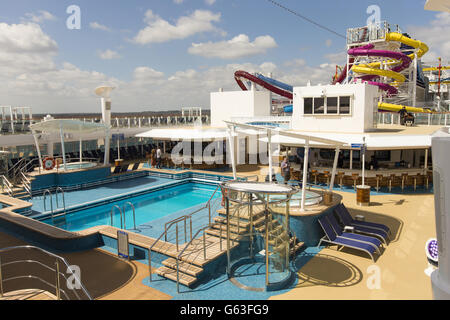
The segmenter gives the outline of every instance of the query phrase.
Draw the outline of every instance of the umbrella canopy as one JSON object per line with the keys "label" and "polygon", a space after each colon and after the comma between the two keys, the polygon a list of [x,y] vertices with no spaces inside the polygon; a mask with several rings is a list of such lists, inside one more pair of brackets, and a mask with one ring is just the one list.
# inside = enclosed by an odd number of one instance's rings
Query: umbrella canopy
{"label": "umbrella canopy", "polygon": [[204,141],[220,139],[225,139],[229,136],[226,129],[177,129],[171,128],[169,129],[155,129],[136,135],[136,137],[152,138],[156,140],[170,140],[174,141],[181,140],[200,140]]}
{"label": "umbrella canopy", "polygon": [[83,122],[85,121],[66,119],[53,119],[49,120],[45,120],[39,123],[34,124],[29,127],[33,130],[48,133],[58,132],[62,129],[65,133],[90,133],[101,130],[105,130],[107,128],[105,124],[101,123]]}

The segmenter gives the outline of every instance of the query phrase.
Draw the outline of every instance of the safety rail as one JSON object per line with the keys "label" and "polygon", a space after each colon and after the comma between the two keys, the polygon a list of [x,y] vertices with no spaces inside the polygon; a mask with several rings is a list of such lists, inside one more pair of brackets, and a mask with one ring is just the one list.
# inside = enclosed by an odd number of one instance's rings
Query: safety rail
{"label": "safety rail", "polygon": [[126,223],[124,215],[123,217],[123,212],[121,208],[117,205],[114,205],[111,209],[110,213],[111,225],[112,226],[114,226],[113,222],[113,218],[114,210],[116,207],[119,211],[120,215],[120,229],[124,229],[124,224],[126,229]]}
{"label": "safety rail", "polygon": [[177,251],[179,250],[179,230],[178,223],[184,222],[185,238],[185,242],[187,242],[187,221],[189,221],[190,237],[190,243],[194,239],[192,236],[192,217],[197,213],[207,208],[208,210],[208,229],[211,225],[212,214],[211,205],[214,198],[214,196],[220,188],[219,184],[208,201],[205,206],[197,209],[193,212],[189,214],[179,217],[166,223],[164,231],[154,243],[150,246],[149,251],[149,265],[150,281],[152,281],[151,260],[151,252],[155,245],[164,237],[166,243],[169,240],[168,237],[169,232],[175,224],[175,240]]}
{"label": "safety rail", "polygon": [[49,189],[45,189],[43,193],[43,202],[44,212],[48,211],[47,210],[46,203],[47,193],[50,197],[50,200],[51,212],[53,216],[53,209],[52,194],[50,190]]}
{"label": "safety rail", "polygon": [[13,184],[8,180],[6,176],[2,175],[0,175],[0,176],[2,183],[2,192],[5,192],[5,187],[6,189],[6,191],[10,197],[14,197],[14,192],[13,188],[14,188]]}
{"label": "safety rail", "polygon": [[[202,242],[203,245],[201,249],[196,252],[203,252],[203,257],[205,261],[207,259],[206,254],[206,236],[205,231],[211,227],[208,225],[198,230],[194,236],[190,241],[181,251],[177,256],[176,260],[177,270],[177,293],[179,293],[179,262],[183,256],[183,254],[186,250],[189,246],[190,247],[198,235],[203,231]],[[189,253],[185,256],[193,254],[192,253],[192,252]]]}
{"label": "safety rail", "polygon": [[6,174],[6,176],[12,179],[16,179],[15,178],[20,170],[21,169],[21,165],[26,161],[25,158],[22,158],[10,168],[8,170]]}
{"label": "safety rail", "polygon": [[[92,298],[79,278],[63,257],[59,256],[40,248],[32,246],[15,246],[12,247],[0,249],[0,297],[3,297],[4,293],[4,283],[10,281],[22,279],[34,279],[54,289],[56,298],[60,301],[62,295],[68,300],[70,300],[68,293],[62,288],[60,279],[61,277],[65,279],[67,285],[67,289],[71,291],[78,300],[92,300]],[[36,264],[55,273],[55,282],[54,284],[41,277],[30,273],[25,275],[20,275],[7,278],[3,278],[3,267],[10,265],[25,264]],[[49,257],[55,259],[54,268],[40,261],[30,259],[10,261],[5,263],[2,262],[1,254],[8,253],[8,257],[14,257],[15,255],[10,253],[17,250],[36,250],[47,255]],[[66,269],[69,277],[60,271],[61,267],[61,263]],[[83,292],[84,298],[82,299],[76,290]],[[69,281],[72,281],[71,286],[69,286]]]}
{"label": "safety rail", "polygon": [[[132,208],[133,212],[133,219],[134,225],[134,229],[131,230],[139,231],[136,226],[136,221],[135,210],[135,206],[130,202],[126,202],[123,206],[123,210],[122,210],[125,217],[126,213],[126,205],[128,205]],[[126,225],[125,228],[126,230]]]}

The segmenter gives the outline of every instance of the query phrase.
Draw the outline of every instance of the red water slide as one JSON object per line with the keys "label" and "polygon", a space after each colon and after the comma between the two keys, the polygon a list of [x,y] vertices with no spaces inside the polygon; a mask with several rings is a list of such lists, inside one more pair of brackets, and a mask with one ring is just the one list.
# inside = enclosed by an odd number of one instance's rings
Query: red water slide
{"label": "red water slide", "polygon": [[293,100],[293,93],[279,88],[268,83],[249,73],[245,71],[240,70],[235,72],[234,76],[237,83],[242,90],[246,91],[248,90],[244,83],[242,82],[241,78],[243,78],[253,82],[270,91],[284,97],[288,98],[289,100]]}

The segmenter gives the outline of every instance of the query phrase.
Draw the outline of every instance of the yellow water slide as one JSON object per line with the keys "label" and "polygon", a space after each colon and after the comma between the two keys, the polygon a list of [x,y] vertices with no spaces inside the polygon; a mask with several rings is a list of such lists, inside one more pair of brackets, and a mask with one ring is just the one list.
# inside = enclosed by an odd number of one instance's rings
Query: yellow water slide
{"label": "yellow water slide", "polygon": [[[381,62],[372,62],[374,63],[362,64],[353,66],[351,70],[356,73],[374,75],[391,78],[397,81],[391,85],[395,86],[399,83],[403,82],[407,79],[402,74],[394,71],[381,69]],[[386,34],[385,40],[388,41],[397,41],[399,42],[417,49],[417,58],[420,58],[428,52],[429,50],[428,46],[424,43],[420,41],[412,39],[396,32]],[[405,107],[408,112],[430,112],[430,110],[426,109],[380,102],[378,108],[383,110],[396,112]],[[390,60],[382,62],[383,64],[390,65],[397,65],[402,62],[398,60]],[[414,53],[407,56],[412,60],[416,57]]]}

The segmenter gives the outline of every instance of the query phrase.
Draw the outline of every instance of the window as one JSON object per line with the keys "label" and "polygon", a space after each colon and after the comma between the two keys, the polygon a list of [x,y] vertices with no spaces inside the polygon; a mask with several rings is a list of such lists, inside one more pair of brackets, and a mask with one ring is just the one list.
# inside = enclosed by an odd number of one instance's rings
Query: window
{"label": "window", "polygon": [[375,158],[379,161],[390,161],[391,159],[391,151],[389,150],[379,150],[375,151]]}
{"label": "window", "polygon": [[350,97],[348,96],[343,96],[338,100],[340,100],[340,104],[339,113],[342,114],[350,114]]}
{"label": "window", "polygon": [[350,114],[350,96],[345,96],[341,97],[313,97],[304,98],[304,114],[311,115],[325,115],[323,114],[336,115],[341,114],[346,115]]}
{"label": "window", "polygon": [[304,98],[304,114],[312,114],[313,112],[313,98]]}
{"label": "window", "polygon": [[336,97],[327,97],[327,114],[337,114],[338,112],[338,98]]}
{"label": "window", "polygon": [[314,114],[324,114],[325,112],[325,107],[324,98],[314,98]]}

